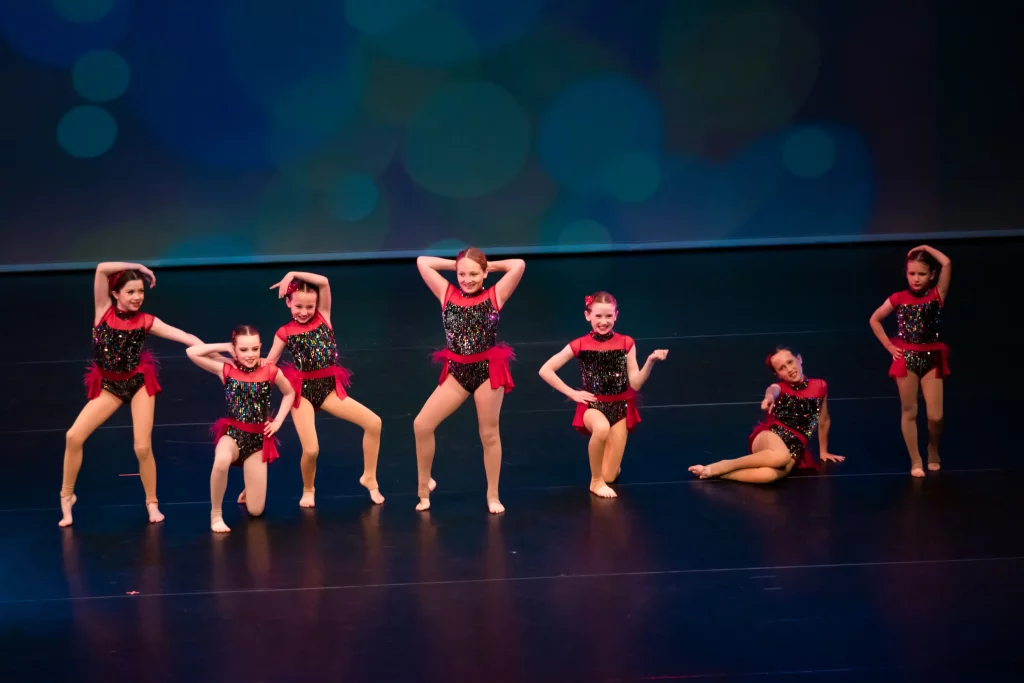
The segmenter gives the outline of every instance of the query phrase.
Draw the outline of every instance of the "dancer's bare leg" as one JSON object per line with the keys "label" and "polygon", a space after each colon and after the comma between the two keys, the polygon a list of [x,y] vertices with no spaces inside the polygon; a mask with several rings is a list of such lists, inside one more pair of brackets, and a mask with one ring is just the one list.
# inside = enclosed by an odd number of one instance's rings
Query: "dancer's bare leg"
{"label": "dancer's bare leg", "polygon": [[331,393],[323,403],[322,410],[336,417],[360,426],[364,432],[362,441],[364,469],[359,481],[368,491],[373,503],[380,504],[385,500],[379,490],[376,474],[380,444],[382,420],[375,413],[350,397],[340,399],[336,393]]}
{"label": "dancer's bare leg", "polygon": [[157,478],[156,465],[152,445],[152,433],[154,418],[155,396],[150,396],[144,388],[134,394],[131,403],[135,453],[139,463],[139,473],[145,494],[146,506],[150,523],[158,523],[164,521],[164,514],[159,510],[157,495]]}
{"label": "dancer's bare leg", "polygon": [[225,533],[231,531],[223,519],[222,507],[224,495],[227,487],[229,470],[231,465],[237,458],[239,454],[236,442],[230,437],[226,435],[221,437],[215,447],[215,457],[211,472],[210,484],[211,498],[211,531],[219,533]]}
{"label": "dancer's bare leg", "polygon": [[921,390],[925,400],[929,437],[927,467],[929,471],[937,471],[941,468],[939,452],[939,446],[943,429],[943,398],[944,384],[943,379],[937,376],[937,369],[933,369],[920,380]]}
{"label": "dancer's bare leg", "polygon": [[93,432],[110,418],[122,404],[121,400],[111,393],[104,390],[100,395],[86,404],[66,434],[66,444],[63,469],[63,479],[60,497],[62,516],[59,526],[64,527],[73,524],[72,508],[77,499],[74,493],[74,489],[83,459],[83,447],[85,442]]}
{"label": "dancer's bare leg", "polygon": [[915,477],[921,477],[925,475],[919,450],[917,421],[918,409],[918,391],[920,384],[920,377],[909,371],[906,376],[896,378],[901,404],[901,429],[911,462],[911,475]]}
{"label": "dancer's bare leg", "polygon": [[591,472],[590,491],[601,498],[614,498],[618,496],[607,484],[603,475],[603,462],[609,438],[610,426],[605,415],[598,410],[591,408],[585,411],[583,419],[584,425],[591,434],[588,444],[588,454]]}
{"label": "dancer's bare leg", "polygon": [[302,400],[297,408],[291,409],[291,417],[300,441],[301,449],[300,467],[303,483],[303,490],[299,505],[304,508],[310,508],[315,507],[315,477],[319,452],[319,443],[315,425],[315,412],[311,403],[307,400]]}
{"label": "dancer's bare leg", "polygon": [[628,436],[627,422],[624,418],[611,426],[606,443],[602,463],[602,475],[605,482],[610,484],[616,480],[621,470],[621,465]]}
{"label": "dancer's bare leg", "polygon": [[433,391],[414,421],[414,429],[418,471],[418,490],[419,502],[415,509],[424,511],[430,508],[429,495],[436,485],[431,476],[431,469],[435,451],[435,438],[434,433],[438,425],[453,413],[469,397],[469,393],[457,383],[453,376],[449,375],[444,382]]}
{"label": "dancer's bare leg", "polygon": [[[752,444],[753,454],[730,460],[724,460],[708,465],[697,465],[690,467],[689,471],[702,479],[718,477],[751,483],[768,483],[788,474],[792,468],[793,457],[780,437],[769,431],[762,431],[754,440]],[[779,471],[774,478],[769,478],[768,473],[764,472],[741,476],[740,471],[761,469],[766,468]]]}
{"label": "dancer's bare leg", "polygon": [[500,412],[505,392],[504,386],[492,390],[488,381],[474,391],[474,398],[477,410],[480,439],[482,444],[485,470],[487,482],[487,492],[486,497],[489,511],[493,514],[503,513],[505,508],[500,501],[498,492],[502,454],[499,426]]}
{"label": "dancer's bare leg", "polygon": [[256,517],[260,516],[264,513],[267,488],[267,463],[263,461],[262,450],[250,455],[243,463],[243,477],[247,493],[246,504],[247,510],[251,516]]}

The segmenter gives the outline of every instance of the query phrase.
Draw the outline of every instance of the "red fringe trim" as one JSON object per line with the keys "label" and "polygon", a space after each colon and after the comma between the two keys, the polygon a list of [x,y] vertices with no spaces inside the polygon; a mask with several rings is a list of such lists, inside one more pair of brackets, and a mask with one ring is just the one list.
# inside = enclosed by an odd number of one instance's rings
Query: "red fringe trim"
{"label": "red fringe trim", "polygon": [[819,471],[818,465],[811,452],[806,439],[803,435],[789,429],[779,421],[770,418],[756,426],[748,438],[748,450],[752,453],[754,439],[761,433],[768,430],[772,425],[779,425],[797,437],[803,446],[803,451],[801,455],[797,460],[797,469],[806,470],[810,470],[815,472]]}
{"label": "red fringe trim", "polygon": [[352,372],[348,369],[339,365],[316,371],[302,372],[296,369],[292,363],[279,364],[279,368],[295,392],[295,400],[292,407],[293,410],[299,407],[302,397],[302,380],[317,379],[333,376],[335,377],[335,392],[341,400],[348,396],[347,390],[351,385]]}
{"label": "red fringe trim", "polygon": [[500,342],[492,348],[480,353],[467,355],[457,354],[447,349],[439,350],[432,355],[433,362],[442,364],[438,385],[443,384],[449,373],[449,361],[461,363],[473,363],[487,360],[491,389],[505,388],[505,393],[509,392],[515,387],[510,370],[510,363],[516,359],[514,349],[505,342]]}
{"label": "red fringe trim", "polygon": [[[263,433],[266,425],[257,425],[246,423],[226,417],[222,417],[213,424],[210,430],[215,446],[225,434],[230,426],[249,433]],[[279,458],[279,441],[276,436],[269,438],[263,436],[262,461],[268,464]]]}
{"label": "red fringe trim", "polygon": [[[637,405],[637,394],[632,388],[624,392],[625,398],[618,398],[610,396],[597,396],[598,401],[606,402],[610,402],[618,400],[625,400],[627,404],[626,423],[628,432],[632,432],[637,424],[642,422]],[[572,424],[575,429],[584,434],[589,435],[592,433],[586,427],[584,421],[584,416],[588,408],[587,404],[577,403],[573,421]]]}
{"label": "red fringe trim", "polygon": [[147,350],[141,354],[139,365],[132,371],[124,373],[117,373],[101,370],[95,362],[90,363],[83,379],[88,399],[92,400],[98,397],[102,391],[102,384],[103,380],[112,381],[127,381],[141,372],[144,376],[144,385],[149,396],[154,396],[163,390],[158,380],[158,363],[152,353]]}

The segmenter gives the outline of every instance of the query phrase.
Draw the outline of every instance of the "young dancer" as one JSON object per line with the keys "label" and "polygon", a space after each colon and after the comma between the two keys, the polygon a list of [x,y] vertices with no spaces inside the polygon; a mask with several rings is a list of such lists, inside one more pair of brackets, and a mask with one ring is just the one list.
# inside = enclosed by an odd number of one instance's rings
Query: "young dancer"
{"label": "young dancer", "polygon": [[151,334],[189,345],[202,343],[198,338],[168,325],[150,314],[140,312],[145,296],[144,280],[153,288],[157,279],[152,271],[139,263],[107,262],[98,264],[94,279],[94,312],[93,335],[94,359],[85,377],[85,385],[89,400],[66,435],[62,488],[60,494],[62,518],[58,525],[63,527],[73,524],[72,509],[77,500],[74,489],[83,458],[83,446],[88,437],[124,404],[131,404],[134,443],[149,521],[154,524],[163,521],[156,494],[156,467],[152,447],[152,433],[155,397],[161,390],[153,357],[144,347],[147,335]]}
{"label": "young dancer", "polygon": [[814,462],[808,450],[809,440],[817,426],[821,461],[843,462],[845,458],[828,452],[828,436],[831,422],[827,402],[827,385],[823,380],[807,378],[803,373],[802,358],[785,347],[777,347],[766,359],[766,363],[775,373],[779,381],[769,386],[761,405],[762,410],[769,412],[767,418],[757,426],[749,438],[750,455],[730,460],[724,460],[708,465],[694,465],[688,470],[702,479],[717,477],[748,483],[769,483],[787,476],[798,462],[800,467],[814,468]]}
{"label": "young dancer", "polygon": [[[927,245],[922,245],[908,252],[905,264],[905,273],[909,288],[891,295],[871,316],[870,325],[875,335],[893,358],[888,375],[896,380],[902,407],[901,428],[911,461],[911,475],[915,477],[925,476],[918,444],[917,417],[919,388],[925,399],[928,423],[928,469],[935,472],[940,469],[939,445],[943,424],[943,379],[949,375],[948,357],[949,349],[941,339],[941,317],[951,279],[951,261],[945,254]],[[882,323],[894,310],[897,314],[898,335],[890,339],[886,335]]]}
{"label": "young dancer", "polygon": [[[263,513],[267,486],[267,465],[278,457],[276,434],[293,404],[296,394],[288,379],[271,363],[261,364],[261,343],[258,331],[254,327],[242,325],[233,330],[231,343],[198,345],[187,348],[187,355],[198,366],[218,376],[224,387],[228,415],[217,420],[213,427],[215,458],[211,474],[211,531],[226,532],[231,530],[224,522],[222,512],[223,499],[227,484],[229,466],[242,466],[247,495],[245,503],[250,514],[257,517]],[[276,418],[270,421],[271,385],[276,385],[283,396]]]}
{"label": "young dancer", "polygon": [[[669,351],[662,349],[652,351],[642,368],[638,367],[634,339],[612,331],[618,315],[617,302],[612,295],[604,291],[585,297],[585,318],[592,325],[590,333],[571,342],[542,366],[539,374],[547,383],[577,403],[573,426],[579,431],[590,436],[588,448],[591,472],[590,491],[600,497],[613,498],[618,495],[608,486],[618,477],[628,434],[641,421],[636,405],[636,394],[647,380],[655,362],[665,360]],[[575,391],[558,377],[557,371],[574,357],[578,359],[583,389]]]}
{"label": "young dancer", "polygon": [[[300,507],[311,508],[315,506],[315,490],[314,485],[319,446],[315,423],[315,411],[322,410],[333,416],[357,425],[364,431],[362,441],[364,469],[358,482],[368,490],[373,503],[380,504],[384,502],[376,477],[381,431],[381,419],[373,412],[349,396],[346,389],[350,384],[350,372],[340,364],[336,338],[331,319],[332,296],[328,279],[320,275],[302,272],[288,272],[280,282],[271,286],[287,304],[293,320],[279,329],[267,358],[268,363],[277,364],[286,347],[290,353],[295,365],[282,365],[281,369],[292,385],[296,394],[292,417],[302,448],[300,464],[303,486]],[[247,491],[243,491],[238,500],[245,503]]]}
{"label": "young dancer", "polygon": [[[429,495],[437,483],[430,477],[435,448],[434,433],[439,424],[450,415],[472,394],[475,400],[487,482],[487,500],[489,512],[496,514],[504,512],[498,493],[502,451],[499,432],[499,416],[504,395],[514,387],[508,364],[514,357],[510,346],[496,341],[501,310],[520,282],[526,266],[524,261],[517,259],[489,262],[479,249],[469,248],[459,253],[455,260],[423,256],[417,258],[417,267],[425,283],[441,304],[442,320],[446,335],[446,348],[434,355],[442,367],[438,386],[428,399],[414,421],[419,483],[417,510],[424,511],[430,508]],[[493,287],[484,289],[483,283],[487,275],[493,272],[505,273]],[[455,271],[459,285],[455,287],[440,274],[442,270]]]}

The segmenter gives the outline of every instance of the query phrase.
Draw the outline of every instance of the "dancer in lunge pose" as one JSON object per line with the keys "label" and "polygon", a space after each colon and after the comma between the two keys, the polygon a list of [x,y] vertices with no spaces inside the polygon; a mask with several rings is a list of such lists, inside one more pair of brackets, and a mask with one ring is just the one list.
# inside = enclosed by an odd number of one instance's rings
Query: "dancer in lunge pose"
{"label": "dancer in lunge pose", "polygon": [[153,523],[163,522],[164,516],[159,509],[156,488],[156,467],[152,446],[152,433],[156,395],[162,390],[158,382],[156,364],[151,353],[143,348],[149,334],[190,345],[199,344],[200,340],[140,310],[145,297],[145,283],[155,287],[156,279],[151,270],[139,263],[107,262],[98,264],[94,279],[94,312],[93,335],[94,359],[85,377],[88,402],[67,433],[60,501],[62,513],[61,526],[69,526],[73,523],[72,509],[77,500],[74,489],[83,458],[83,446],[91,434],[125,404],[131,405],[135,450],[149,521]]}
{"label": "dancer in lunge pose", "polygon": [[[469,248],[459,253],[455,260],[423,256],[417,258],[417,266],[425,283],[441,304],[443,324],[446,336],[446,348],[434,356],[443,365],[438,385],[414,420],[418,473],[418,510],[423,511],[430,508],[429,495],[437,483],[430,477],[435,448],[434,433],[437,427],[472,395],[476,404],[487,482],[487,501],[489,512],[496,514],[506,510],[499,499],[498,488],[502,454],[499,430],[499,416],[504,395],[514,387],[508,364],[514,357],[511,347],[496,340],[501,310],[520,282],[526,266],[524,261],[516,259],[489,262],[479,249]],[[491,288],[482,287],[486,276],[494,272],[503,272],[501,279]],[[458,287],[453,286],[439,271],[456,271]]]}
{"label": "dancer in lunge pose", "polygon": [[[300,507],[315,507],[315,474],[320,447],[315,424],[315,411],[322,410],[333,416],[352,423],[362,429],[363,472],[358,482],[368,490],[372,503],[379,504],[384,502],[376,477],[381,431],[381,420],[375,413],[348,395],[347,389],[350,385],[350,372],[340,364],[337,343],[331,317],[332,293],[328,279],[321,275],[303,272],[288,272],[281,281],[271,286],[287,304],[293,320],[279,329],[267,358],[268,363],[277,364],[285,348],[290,352],[295,365],[281,364],[281,370],[292,384],[296,394],[292,417],[302,448],[300,464],[303,486]],[[246,492],[242,491],[239,502],[245,502]]]}
{"label": "dancer in lunge pose", "polygon": [[[948,348],[941,338],[941,318],[951,279],[951,261],[945,254],[927,245],[921,245],[908,252],[905,263],[905,273],[909,288],[893,294],[871,315],[870,325],[876,336],[892,357],[889,374],[896,382],[901,402],[901,428],[911,461],[911,475],[915,477],[925,476],[918,444],[917,414],[919,389],[925,400],[928,424],[928,470],[940,470],[939,444],[943,425],[943,400],[944,378],[949,375]],[[881,322],[894,311],[897,315],[897,335],[889,339]]]}
{"label": "dancer in lunge pose", "polygon": [[771,483],[787,476],[795,466],[813,468],[815,464],[809,452],[809,440],[817,427],[820,451],[819,456],[822,461],[842,462],[845,458],[828,452],[828,437],[831,423],[827,401],[827,385],[823,380],[807,378],[803,373],[802,358],[785,347],[777,347],[766,359],[766,363],[776,374],[779,381],[769,386],[761,405],[762,410],[769,412],[766,419],[758,425],[748,439],[750,455],[706,465],[690,466],[689,471],[702,479],[715,477],[749,483]]}
{"label": "dancer in lunge pose", "polygon": [[[618,315],[617,302],[611,294],[601,291],[585,297],[585,317],[592,327],[590,333],[571,342],[542,366],[538,374],[552,387],[577,403],[573,426],[582,433],[590,435],[588,449],[591,472],[590,491],[600,497],[613,498],[617,495],[608,485],[618,477],[628,435],[641,420],[636,405],[636,394],[647,380],[655,362],[665,360],[669,351],[661,349],[652,352],[641,369],[638,365],[634,340],[613,330]],[[574,390],[558,377],[557,371],[574,357],[578,359],[583,389]]]}
{"label": "dancer in lunge pose", "polygon": [[[267,465],[279,456],[276,436],[297,395],[290,383],[273,363],[261,363],[261,343],[258,331],[252,326],[242,325],[233,330],[231,343],[203,344],[188,348],[187,354],[196,365],[218,376],[223,383],[228,415],[217,420],[213,427],[215,454],[211,475],[211,529],[215,532],[227,532],[231,530],[223,521],[222,507],[230,465],[242,466],[247,495],[245,503],[250,514],[257,517],[263,513],[267,486]],[[276,419],[270,421],[272,384],[284,394]]]}

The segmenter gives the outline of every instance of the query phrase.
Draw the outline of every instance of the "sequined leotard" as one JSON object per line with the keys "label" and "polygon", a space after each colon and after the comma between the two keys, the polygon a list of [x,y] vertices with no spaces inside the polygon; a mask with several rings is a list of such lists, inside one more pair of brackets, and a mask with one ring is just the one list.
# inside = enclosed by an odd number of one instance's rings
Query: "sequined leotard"
{"label": "sequined leotard", "polygon": [[472,393],[488,380],[492,389],[503,387],[506,393],[514,387],[509,368],[509,361],[514,358],[511,347],[506,344],[497,342],[497,336],[500,314],[495,291],[493,287],[468,296],[449,283],[442,306],[442,321],[446,335],[446,348],[434,355],[435,360],[443,364],[439,383],[443,383],[450,373],[466,391]]}
{"label": "sequined leotard", "polygon": [[154,317],[148,313],[136,312],[131,313],[118,310],[116,306],[110,306],[93,329],[94,359],[85,376],[86,393],[91,401],[99,396],[104,389],[124,402],[130,402],[135,394],[144,386],[151,397],[160,391],[155,363],[152,356],[144,347],[147,335],[154,322]]}
{"label": "sequined leotard", "polygon": [[269,363],[261,367],[248,368],[236,363],[224,363],[222,378],[228,416],[217,421],[212,429],[215,444],[224,436],[232,438],[238,446],[239,456],[232,464],[241,466],[246,458],[258,451],[263,451],[263,461],[270,462],[277,458],[277,439],[264,440],[264,428],[270,416],[272,386],[278,373],[278,367]]}
{"label": "sequined leotard", "polygon": [[898,331],[896,337],[891,339],[892,344],[903,351],[903,359],[894,359],[889,372],[890,377],[905,377],[909,371],[922,378],[934,368],[939,378],[949,375],[948,358],[949,348],[941,341],[940,334],[943,301],[935,287],[922,293],[906,290],[891,295],[888,300],[896,311]]}
{"label": "sequined leotard", "polygon": [[350,384],[351,373],[339,364],[339,354],[334,330],[319,311],[305,324],[294,320],[278,330],[276,336],[284,341],[294,361],[294,366],[284,364],[281,369],[295,390],[297,398],[293,407],[297,407],[303,398],[309,401],[314,409],[320,409],[324,401],[333,390],[341,400],[347,397],[346,389]]}
{"label": "sequined leotard", "polygon": [[763,431],[770,431],[781,438],[801,468],[814,467],[814,462],[810,455],[807,447],[810,439],[816,429],[821,408],[827,395],[827,384],[823,380],[805,378],[804,382],[796,383],[777,382],[780,392],[767,419],[756,427],[748,440],[748,447],[752,449],[755,437]]}
{"label": "sequined leotard", "polygon": [[636,406],[635,393],[629,385],[627,358],[630,351],[634,346],[634,339],[613,332],[602,336],[592,332],[571,342],[570,347],[579,364],[583,390],[595,395],[598,400],[585,404],[577,404],[573,425],[579,432],[590,433],[584,423],[584,415],[587,409],[595,409],[604,414],[611,426],[624,419],[627,421],[627,428],[630,432],[641,421]]}

